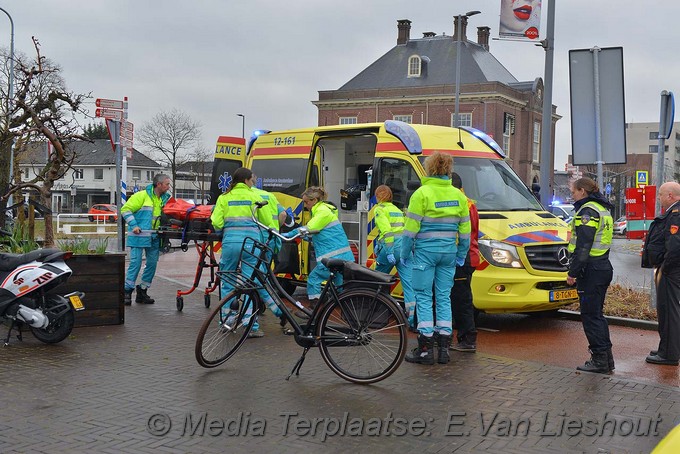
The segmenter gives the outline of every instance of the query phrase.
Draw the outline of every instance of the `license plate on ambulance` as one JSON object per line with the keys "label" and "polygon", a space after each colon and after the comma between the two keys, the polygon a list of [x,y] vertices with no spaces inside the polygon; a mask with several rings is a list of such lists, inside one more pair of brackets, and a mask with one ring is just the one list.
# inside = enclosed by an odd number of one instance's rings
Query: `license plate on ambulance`
{"label": "license plate on ambulance", "polygon": [[558,290],[550,291],[549,298],[551,302],[557,301],[561,301],[574,299],[578,299],[577,289],[573,289],[563,290]]}
{"label": "license plate on ambulance", "polygon": [[84,310],[84,306],[79,296],[77,295],[72,295],[68,297],[71,304],[76,311]]}

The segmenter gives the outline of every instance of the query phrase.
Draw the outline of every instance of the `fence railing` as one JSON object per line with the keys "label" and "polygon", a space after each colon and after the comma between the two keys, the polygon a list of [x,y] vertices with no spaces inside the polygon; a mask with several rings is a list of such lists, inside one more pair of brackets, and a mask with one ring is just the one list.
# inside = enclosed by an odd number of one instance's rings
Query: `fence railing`
{"label": "fence railing", "polygon": [[[60,213],[56,215],[56,232],[68,235],[74,234],[83,235],[92,235],[113,234],[117,234],[117,221],[111,222],[106,219],[110,216],[98,215],[91,215],[87,213]],[[91,216],[95,220],[92,222],[88,221]],[[74,221],[83,219],[79,223]]]}

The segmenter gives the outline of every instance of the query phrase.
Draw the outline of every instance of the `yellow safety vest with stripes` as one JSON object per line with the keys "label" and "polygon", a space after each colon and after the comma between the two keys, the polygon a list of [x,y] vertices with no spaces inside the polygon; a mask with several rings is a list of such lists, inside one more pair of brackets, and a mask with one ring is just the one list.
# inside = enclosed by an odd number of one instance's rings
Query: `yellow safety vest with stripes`
{"label": "yellow safety vest with stripes", "polygon": [[[579,210],[572,221],[572,235],[567,249],[571,253],[575,252],[577,240],[577,227],[583,226],[595,227],[596,231],[589,256],[594,257],[598,257],[604,255],[610,249],[613,236],[613,218],[608,210],[604,206],[597,202],[593,201],[587,201]],[[598,212],[598,217],[593,217],[581,214],[586,207]]]}

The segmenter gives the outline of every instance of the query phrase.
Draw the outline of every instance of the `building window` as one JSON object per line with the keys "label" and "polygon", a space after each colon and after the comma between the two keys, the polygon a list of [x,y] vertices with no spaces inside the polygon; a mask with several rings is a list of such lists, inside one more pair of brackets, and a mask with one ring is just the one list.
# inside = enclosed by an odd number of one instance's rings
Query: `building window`
{"label": "building window", "polygon": [[540,162],[540,144],[541,130],[541,126],[540,122],[536,121],[534,122],[533,137],[533,144],[532,142],[533,150],[533,162]]}
{"label": "building window", "polygon": [[103,169],[101,168],[95,168],[94,171],[94,179],[97,180],[103,180]]}
{"label": "building window", "polygon": [[412,115],[394,115],[393,118],[393,120],[397,121],[401,121],[407,123],[412,123]]}
{"label": "building window", "polygon": [[133,170],[132,171],[132,176],[133,180],[141,180],[141,170],[137,169]]}
{"label": "building window", "polygon": [[146,180],[151,182],[154,176],[154,171],[146,171]]}
{"label": "building window", "polygon": [[659,138],[659,132],[650,132],[649,135],[649,140],[658,140]]}
{"label": "building window", "polygon": [[421,59],[418,55],[414,55],[409,58],[408,63],[408,70],[407,77],[420,77],[421,73]]}
{"label": "building window", "polygon": [[339,124],[341,125],[356,124],[358,123],[357,118],[358,117],[340,117],[339,120]]}
{"label": "building window", "polygon": [[82,169],[75,169],[74,168],[73,173],[74,180],[82,180],[84,177],[84,170]]}
{"label": "building window", "polygon": [[[472,113],[460,113],[459,112],[458,117],[459,122],[458,123],[460,127],[471,127],[472,125]],[[451,126],[455,128],[455,113],[451,113]]]}
{"label": "building window", "polygon": [[[658,153],[658,145],[650,145],[649,148],[649,153]],[[667,152],[669,148],[667,144],[664,148],[664,152]]]}
{"label": "building window", "polygon": [[508,158],[510,157],[511,145],[510,137],[514,134],[515,128],[515,115],[504,113],[503,138],[503,149],[505,153]]}

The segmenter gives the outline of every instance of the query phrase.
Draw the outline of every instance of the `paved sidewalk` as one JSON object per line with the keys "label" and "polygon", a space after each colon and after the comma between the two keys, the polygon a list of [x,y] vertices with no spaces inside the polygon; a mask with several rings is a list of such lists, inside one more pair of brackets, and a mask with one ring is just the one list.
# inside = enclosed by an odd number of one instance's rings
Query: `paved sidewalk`
{"label": "paved sidewalk", "polygon": [[157,279],[149,292],[158,302],[148,306],[134,304],[127,309],[125,325],[76,329],[71,338],[55,346],[43,345],[29,334],[0,351],[0,358],[5,366],[0,372],[3,389],[0,399],[0,451],[28,453],[115,453],[390,452],[444,453],[449,452],[557,453],[576,452],[598,453],[649,452],[679,420],[680,396],[677,388],[588,373],[577,373],[572,369],[490,355],[454,353],[451,364],[427,367],[404,363],[394,375],[379,384],[364,386],[350,384],[329,371],[317,351],[311,350],[299,376],[284,380],[302,351],[291,338],[280,334],[272,314],[263,317],[264,339],[249,339],[235,357],[224,365],[210,370],[199,367],[194,358],[194,341],[199,327],[207,313],[200,290],[186,296],[183,313],[175,310],[175,290],[189,287],[196,266],[191,254],[179,252],[162,256]]}

